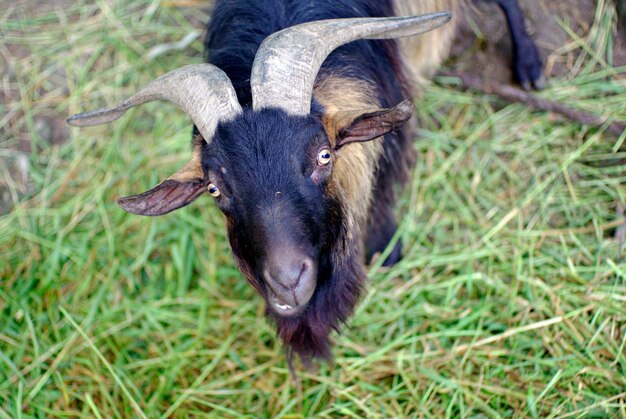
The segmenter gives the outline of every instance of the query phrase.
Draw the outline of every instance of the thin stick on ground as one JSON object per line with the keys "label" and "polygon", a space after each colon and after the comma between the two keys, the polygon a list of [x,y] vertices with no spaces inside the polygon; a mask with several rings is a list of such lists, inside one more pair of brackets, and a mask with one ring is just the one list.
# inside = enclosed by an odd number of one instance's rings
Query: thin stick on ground
{"label": "thin stick on ground", "polygon": [[[487,94],[493,94],[508,102],[519,102],[536,109],[556,113],[584,125],[588,125],[600,127],[607,122],[607,118],[580,110],[572,108],[561,103],[540,98],[530,93],[510,85],[505,85],[485,80],[478,76],[462,72],[441,72],[441,76],[458,78],[461,82],[461,87],[466,90],[469,89],[478,91]],[[607,131],[617,136],[621,136],[626,129],[626,125],[618,122],[612,122],[607,127]]]}

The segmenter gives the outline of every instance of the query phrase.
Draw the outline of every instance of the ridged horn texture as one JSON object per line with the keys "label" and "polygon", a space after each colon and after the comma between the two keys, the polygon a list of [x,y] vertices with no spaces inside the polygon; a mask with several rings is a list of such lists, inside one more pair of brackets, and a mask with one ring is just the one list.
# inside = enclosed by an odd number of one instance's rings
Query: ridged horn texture
{"label": "ridged horn texture", "polygon": [[451,12],[440,12],[408,17],[331,19],[306,23],[287,28],[268,36],[261,45],[255,57],[251,75],[251,85],[254,111],[266,108],[279,108],[292,115],[304,116],[309,114],[314,82],[322,63],[333,50],[346,43],[361,39],[388,39],[416,35],[439,27],[451,19]]}
{"label": "ridged horn texture", "polygon": [[71,116],[67,121],[70,125],[79,126],[91,126],[110,122],[116,120],[127,110],[131,108],[153,100],[167,100],[177,105],[190,116],[205,140],[210,141],[219,122],[230,120],[243,112],[231,82],[227,75],[220,69],[210,64],[195,64],[185,66],[172,71],[156,79],[117,107],[92,111]]}

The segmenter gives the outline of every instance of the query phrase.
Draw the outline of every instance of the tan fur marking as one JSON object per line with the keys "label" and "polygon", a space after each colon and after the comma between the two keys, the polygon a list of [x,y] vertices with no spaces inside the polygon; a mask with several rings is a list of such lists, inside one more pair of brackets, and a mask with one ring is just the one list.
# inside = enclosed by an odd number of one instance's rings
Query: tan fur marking
{"label": "tan fur marking", "polygon": [[449,10],[453,13],[452,21],[442,27],[418,36],[398,39],[407,74],[411,76],[415,88],[422,84],[433,75],[442,62],[448,56],[462,5],[462,0],[394,0],[393,5],[396,16],[411,16],[431,12]]}
{"label": "tan fur marking", "polygon": [[183,183],[203,178],[204,174],[202,169],[201,158],[201,145],[204,140],[201,135],[197,135],[192,138],[193,147],[191,159],[177,172],[168,178],[168,180],[174,180]]}
{"label": "tan fur marking", "polygon": [[[368,142],[351,144],[339,149],[333,168],[331,190],[341,196],[344,202],[349,202],[351,211],[354,216],[354,220],[347,220],[348,223],[363,227],[370,207],[371,193],[375,181],[374,176],[378,161],[384,146],[379,138]],[[356,117],[364,113],[372,112],[380,109],[380,104],[373,94],[374,88],[365,81],[350,78],[335,76],[329,76],[317,82],[314,91],[314,96],[325,108],[325,113],[323,119],[325,131],[334,147],[338,132],[352,123]]]}

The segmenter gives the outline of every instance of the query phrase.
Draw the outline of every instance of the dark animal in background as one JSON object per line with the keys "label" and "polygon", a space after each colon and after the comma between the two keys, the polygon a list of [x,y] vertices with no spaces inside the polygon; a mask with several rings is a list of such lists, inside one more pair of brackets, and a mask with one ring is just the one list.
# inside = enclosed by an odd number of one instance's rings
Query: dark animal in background
{"label": "dark animal in background", "polygon": [[[232,251],[245,277],[266,301],[268,314],[291,355],[294,351],[304,359],[331,356],[329,334],[350,316],[367,280],[363,263],[386,248],[397,228],[393,213],[396,185],[404,183],[415,158],[409,126],[415,82],[433,72],[448,53],[455,25],[447,25],[418,37],[406,37],[433,29],[447,22],[452,14],[458,13],[460,7],[455,0],[308,0],[218,0],[206,34],[207,64],[187,66],[162,76],[116,108],[77,115],[68,120],[75,125],[93,125],[114,120],[129,108],[151,100],[166,99],[178,104],[194,120],[193,157],[181,170],[148,192],[118,201],[126,211],[146,215],[161,215],[188,204],[204,193],[209,193],[225,216]],[[523,19],[516,1],[497,1],[506,13],[514,38],[517,77],[523,84],[540,83],[541,61],[523,26]],[[389,266],[401,258],[401,243],[397,243],[384,263]]]}

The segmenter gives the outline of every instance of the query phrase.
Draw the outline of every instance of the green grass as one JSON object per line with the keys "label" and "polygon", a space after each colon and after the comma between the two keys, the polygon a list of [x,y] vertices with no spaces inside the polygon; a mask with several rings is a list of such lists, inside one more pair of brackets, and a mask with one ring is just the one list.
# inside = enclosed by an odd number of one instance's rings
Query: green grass
{"label": "green grass", "polygon": [[[280,343],[264,318],[261,300],[244,281],[233,263],[221,216],[208,197],[163,218],[129,216],[115,205],[116,197],[144,191],[179,168],[189,156],[190,122],[169,104],[153,103],[132,111],[110,126],[70,130],[66,144],[49,146],[37,132],[37,121],[43,114],[61,116],[117,102],[153,78],[177,66],[201,61],[201,42],[148,59],[151,47],[179,40],[196,29],[190,22],[208,19],[200,10],[137,0],[112,2],[101,0],[9,19],[0,15],[2,50],[16,45],[27,50],[29,55],[11,62],[15,74],[3,84],[16,93],[0,111],[21,114],[3,134],[2,147],[11,148],[23,132],[35,144],[30,153],[32,191],[8,214],[0,217],[0,417],[70,417],[302,417],[626,417],[626,266],[617,237],[624,223],[626,173],[624,140],[517,104],[505,105],[490,97],[460,92],[445,80],[427,88],[417,108],[423,127],[415,144],[421,156],[398,208],[406,257],[393,269],[370,268],[370,289],[342,334],[335,337],[335,363],[301,371],[301,391],[292,383]],[[610,67],[612,5],[599,1],[595,26],[552,59],[571,62],[571,72],[540,94],[624,122],[626,118],[626,69]]]}

